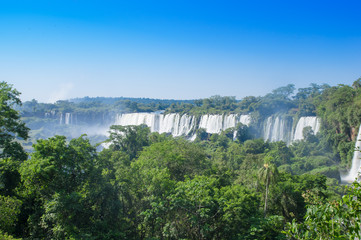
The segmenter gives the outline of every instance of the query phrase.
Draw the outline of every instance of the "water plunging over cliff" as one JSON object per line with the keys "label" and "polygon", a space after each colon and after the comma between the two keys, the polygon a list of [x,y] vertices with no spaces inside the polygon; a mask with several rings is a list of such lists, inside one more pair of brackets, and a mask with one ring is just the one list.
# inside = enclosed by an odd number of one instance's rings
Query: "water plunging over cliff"
{"label": "water plunging over cliff", "polygon": [[249,125],[251,121],[251,119],[249,115],[241,115],[232,114],[228,115],[205,115],[201,116],[200,122],[198,128],[203,128],[209,133],[219,133],[229,128],[235,127],[238,123],[241,123],[245,125]]}
{"label": "water plunging over cliff", "polygon": [[288,145],[295,141],[303,139],[303,128],[310,126],[315,134],[320,131],[320,120],[316,117],[301,117],[297,123],[296,128],[292,128],[294,119],[290,117],[278,116],[270,116],[265,120],[263,128],[263,140],[272,142],[279,141],[285,141]]}
{"label": "water plunging over cliff", "polygon": [[166,133],[170,133],[174,136],[187,136],[196,130],[200,128],[204,128],[208,133],[219,133],[229,128],[235,127],[239,123],[249,125],[251,121],[250,115],[239,115],[235,114],[225,115],[203,115],[199,118],[185,114],[181,115],[176,113],[167,114],[153,113],[128,113],[124,114],[118,114],[115,124],[124,126],[145,124],[149,127],[152,132]]}
{"label": "water plunging over cliff", "polygon": [[[124,114],[118,114],[116,118],[115,124],[124,126],[146,124],[152,132],[165,133],[169,133],[175,136],[188,136],[193,133],[194,134],[197,129],[201,128],[205,129],[207,133],[219,133],[229,128],[235,127],[239,123],[241,123],[249,126],[251,122],[251,118],[250,115],[240,115],[236,114],[222,115],[214,115],[208,114],[197,117],[185,114],[181,115],[176,113],[165,114],[159,113],[126,113]],[[285,116],[271,116],[266,119],[263,128],[262,137],[267,141],[283,141],[290,145],[294,141],[303,139],[303,129],[308,126],[311,127],[315,134],[320,130],[320,120],[316,117],[301,117],[295,127],[293,129],[293,118]]]}
{"label": "water plunging over cliff", "polygon": [[[63,113],[61,113],[60,116],[60,122],[58,123],[63,124],[67,124],[65,125],[73,124],[73,117],[72,113],[65,113],[65,117]],[[50,115],[46,115],[47,118]]]}
{"label": "water plunging over cliff", "polygon": [[352,182],[356,180],[360,180],[359,175],[360,174],[361,160],[361,124],[359,130],[357,137],[357,139],[355,145],[355,151],[353,156],[351,169],[349,171],[345,176],[341,175],[341,181],[344,182]]}
{"label": "water plunging over cliff", "polygon": [[320,120],[316,117],[301,117],[298,122],[294,132],[293,139],[293,141],[300,140],[304,139],[303,138],[303,129],[308,126],[311,127],[315,135],[319,131],[320,127]]}
{"label": "water plunging over cliff", "polygon": [[272,116],[268,117],[265,123],[263,131],[263,137],[265,141],[275,142],[276,141],[283,141],[289,144],[291,142],[292,128],[292,119],[286,118],[279,116],[276,117]]}
{"label": "water plunging over cliff", "polygon": [[[207,114],[199,116],[194,116],[186,114],[182,114],[175,113],[165,114],[158,112],[150,113],[131,113],[117,114],[116,116],[106,115],[103,114],[100,119],[99,116],[92,116],[82,117],[80,125],[85,124],[102,128],[107,129],[113,124],[125,126],[145,124],[150,128],[151,132],[168,133],[174,136],[185,136],[194,139],[196,130],[202,128],[209,134],[219,133],[227,129],[234,127],[239,123],[249,126],[251,123],[251,119],[250,115],[231,114],[227,115],[213,114]],[[278,115],[274,115],[267,118],[264,122],[261,131],[261,136],[266,141],[274,142],[277,141],[285,141],[288,145],[295,141],[303,139],[303,129],[309,125],[315,134],[320,130],[320,120],[316,117],[301,117],[297,124],[293,124],[293,118],[289,116]],[[78,114],[68,113],[61,113],[59,124],[71,125],[78,124],[79,118]],[[50,113],[44,117],[53,117]]]}

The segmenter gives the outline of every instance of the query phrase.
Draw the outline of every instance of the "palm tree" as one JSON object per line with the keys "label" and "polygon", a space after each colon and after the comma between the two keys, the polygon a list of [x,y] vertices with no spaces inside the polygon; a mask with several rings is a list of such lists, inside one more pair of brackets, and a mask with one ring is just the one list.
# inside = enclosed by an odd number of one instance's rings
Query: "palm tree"
{"label": "palm tree", "polygon": [[265,199],[264,210],[264,216],[266,216],[267,210],[267,204],[268,200],[269,188],[270,184],[271,184],[275,182],[278,175],[278,171],[276,166],[268,161],[266,160],[263,166],[259,169],[258,173],[258,177],[260,181],[264,183],[266,187]]}

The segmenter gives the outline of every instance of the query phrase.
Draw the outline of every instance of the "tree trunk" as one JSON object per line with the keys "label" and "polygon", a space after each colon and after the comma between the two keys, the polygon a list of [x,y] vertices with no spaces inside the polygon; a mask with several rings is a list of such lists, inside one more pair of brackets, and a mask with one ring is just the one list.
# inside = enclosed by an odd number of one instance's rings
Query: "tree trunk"
{"label": "tree trunk", "polygon": [[266,193],[265,197],[264,212],[264,217],[266,217],[267,207],[268,196],[269,186],[269,177],[267,177],[266,186]]}

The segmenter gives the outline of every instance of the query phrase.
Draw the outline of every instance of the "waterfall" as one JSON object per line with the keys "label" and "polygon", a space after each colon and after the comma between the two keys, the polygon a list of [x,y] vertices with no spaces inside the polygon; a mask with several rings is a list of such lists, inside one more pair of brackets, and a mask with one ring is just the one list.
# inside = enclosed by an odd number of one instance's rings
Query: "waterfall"
{"label": "waterfall", "polygon": [[126,126],[133,125],[139,125],[144,124],[148,126],[152,132],[159,129],[159,121],[157,127],[156,122],[156,114],[148,113],[129,113],[127,114],[122,114],[118,115],[116,121],[116,125]]}
{"label": "waterfall", "polygon": [[225,129],[236,127],[237,124],[240,123],[247,125],[249,125],[251,121],[251,119],[249,115],[243,115],[231,114],[229,115],[205,115],[201,116],[200,122],[199,124],[199,128],[203,128],[209,133],[219,133],[222,131],[227,130]]}
{"label": "waterfall", "polygon": [[159,131],[156,132],[163,133],[170,133],[174,136],[184,136],[189,134],[192,129],[193,129],[195,120],[194,117],[186,115],[186,114],[182,115],[173,113],[171,114],[160,114]]}
{"label": "waterfall", "polygon": [[298,122],[294,132],[293,138],[292,140],[294,141],[303,139],[303,129],[306,127],[310,126],[315,134],[318,132],[319,132],[320,126],[320,120],[316,117],[301,117]]}
{"label": "waterfall", "polygon": [[320,122],[319,118],[315,117],[301,117],[297,123],[296,127],[292,130],[293,119],[285,117],[279,116],[270,116],[265,120],[263,128],[263,140],[272,142],[279,141],[285,141],[288,145],[297,140],[303,140],[303,128],[310,126],[315,134],[320,131]]}
{"label": "waterfall", "polygon": [[72,113],[65,113],[65,117],[63,113],[61,113],[60,116],[60,122],[59,120],[60,125],[64,124],[66,125],[73,124],[73,117]]}
{"label": "waterfall", "polygon": [[[123,114],[118,114],[116,118],[115,124],[124,126],[145,124],[150,128],[151,132],[168,133],[174,136],[188,136],[195,133],[195,130],[201,128],[205,129],[207,133],[218,134],[226,129],[236,127],[238,123],[240,123],[249,126],[251,122],[251,118],[250,115],[244,115],[232,114],[226,115],[208,114],[198,117],[185,114],[172,113],[168,114],[158,113],[127,113]],[[303,139],[302,131],[305,127],[310,126],[316,135],[320,128],[320,120],[316,117],[301,117],[294,129],[292,129],[293,119],[290,117],[279,115],[281,116],[271,116],[266,119],[263,128],[263,136],[264,140],[273,142],[278,141],[284,141],[289,145],[294,141]],[[72,121],[68,112],[65,116],[65,124]]]}
{"label": "waterfall", "polygon": [[65,116],[65,124],[68,125],[72,123],[72,114],[70,113],[66,113]]}
{"label": "waterfall", "polygon": [[279,116],[269,116],[265,122],[263,130],[263,137],[265,141],[275,142],[276,141],[283,141],[287,143],[288,144],[290,144],[292,129],[292,122],[287,118],[286,118]]}
{"label": "waterfall", "polygon": [[263,130],[264,128],[263,134],[263,138],[265,141],[270,140],[271,136],[270,138],[271,133],[272,123],[272,117],[268,117],[265,124],[264,125]]}
{"label": "waterfall", "polygon": [[355,151],[353,156],[351,169],[349,171],[345,176],[341,175],[341,182],[352,182],[356,180],[356,179],[359,180],[359,176],[361,164],[361,124],[360,126],[357,138],[355,145]]}
{"label": "waterfall", "polygon": [[[252,123],[250,115],[231,114],[226,115],[216,114],[207,114],[199,116],[195,116],[186,114],[172,113],[166,114],[159,112],[147,113],[132,113],[116,114],[115,121],[111,120],[104,125],[104,114],[98,123],[102,125],[104,129],[108,128],[112,123],[124,126],[145,124],[150,128],[151,132],[165,133],[170,134],[176,137],[180,136],[184,136],[188,138],[195,139],[196,130],[202,128],[208,133],[213,134],[218,134],[227,129],[236,127],[239,122],[248,126]],[[261,131],[261,135],[265,141],[275,142],[276,141],[284,141],[289,145],[294,141],[303,139],[303,129],[309,125],[315,134],[320,130],[320,120],[316,117],[301,117],[297,124],[293,124],[293,118],[286,115],[274,115],[265,119]],[[77,114],[67,113],[60,113],[60,124],[70,125],[77,124],[78,120]],[[47,117],[51,117],[54,112],[44,114]],[[237,132],[234,132],[234,138]],[[85,121],[83,119],[79,121]]]}
{"label": "waterfall", "polygon": [[[195,118],[194,116],[182,115],[179,121],[175,122],[175,126],[177,126],[176,131],[173,131],[172,134],[174,136],[186,136],[191,132],[195,125]],[[179,120],[179,116],[177,113],[178,116],[177,116]]]}
{"label": "waterfall", "polygon": [[223,116],[221,115],[203,115],[201,118],[199,126],[199,128],[203,128],[209,133],[219,133],[222,131],[223,127]]}
{"label": "waterfall", "polygon": [[239,122],[245,125],[249,126],[251,123],[251,119],[250,115],[240,115],[239,118]]}
{"label": "waterfall", "polygon": [[181,115],[176,113],[165,114],[157,113],[126,113],[117,115],[115,124],[124,126],[145,124],[150,128],[151,132],[168,133],[172,134],[174,136],[189,136],[195,130],[199,128],[203,128],[209,133],[218,133],[229,128],[235,127],[238,123],[242,123],[246,125],[250,125],[251,119],[249,115],[238,115],[234,114],[226,115],[202,115],[200,119],[194,116],[189,115],[185,114]]}

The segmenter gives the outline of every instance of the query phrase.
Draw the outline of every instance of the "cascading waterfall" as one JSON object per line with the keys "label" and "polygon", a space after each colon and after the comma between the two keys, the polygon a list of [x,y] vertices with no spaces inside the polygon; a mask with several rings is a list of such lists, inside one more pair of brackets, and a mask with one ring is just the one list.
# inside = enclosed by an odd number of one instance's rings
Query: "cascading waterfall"
{"label": "cascading waterfall", "polygon": [[177,113],[176,120],[174,123],[175,129],[171,132],[173,136],[180,136],[184,135],[186,136],[191,132],[195,125],[195,117],[193,116],[183,115],[180,117]]}
{"label": "cascading waterfall", "polygon": [[[235,114],[223,115],[213,115],[209,114],[203,115],[199,118],[185,114],[181,115],[177,113],[164,114],[160,113],[126,113],[124,114],[118,114],[116,120],[115,124],[124,126],[145,124],[150,128],[151,132],[165,133],[169,133],[175,136],[188,136],[196,130],[202,127],[207,132],[212,134],[217,133],[217,134],[229,128],[235,127],[239,123],[249,126],[251,122],[251,118],[250,115],[239,115]],[[294,141],[303,139],[303,129],[308,126],[311,127],[315,134],[320,130],[320,120],[316,117],[301,117],[294,129],[292,127],[293,119],[289,117],[279,116],[271,116],[266,119],[263,128],[263,138],[267,141],[275,142],[276,141],[284,141],[289,145]]]}
{"label": "cascading waterfall", "polygon": [[[157,112],[155,113],[132,113],[118,114],[115,120],[115,124],[124,126],[145,124],[150,128],[151,132],[168,133],[176,137],[179,136],[187,136],[191,138],[195,138],[195,133],[197,129],[202,128],[208,133],[217,134],[227,129],[235,127],[239,123],[249,126],[251,122],[251,118],[250,115],[244,115],[232,114],[226,115],[208,114],[198,117],[190,115],[174,113],[166,114]],[[275,142],[276,141],[285,141],[288,145],[295,141],[303,139],[303,129],[308,126],[310,126],[315,134],[320,130],[320,120],[316,117],[301,117],[293,130],[292,127],[293,119],[290,117],[279,115],[267,117],[264,123],[262,135],[265,141]],[[77,122],[76,115],[73,120],[73,113],[60,113],[60,124],[70,125]],[[49,113],[45,116],[49,117]],[[236,131],[233,135],[236,136]]]}
{"label": "cascading waterfall", "polygon": [[297,123],[296,127],[292,130],[293,119],[287,118],[280,116],[269,116],[266,120],[263,127],[263,140],[272,142],[279,141],[285,141],[288,145],[297,140],[303,140],[303,129],[308,126],[312,128],[314,134],[318,133],[320,129],[320,122],[319,118],[315,117],[301,117]]}
{"label": "cascading waterfall", "polygon": [[174,126],[176,124],[174,124],[176,117],[177,114],[167,114],[165,115],[159,114],[159,119],[158,128],[152,131],[155,131],[161,133],[169,133],[173,132]]}
{"label": "cascading waterfall", "polygon": [[60,119],[59,121],[60,125],[64,124],[66,125],[73,124],[73,117],[72,113],[65,113],[65,116],[62,112],[60,115]]}
{"label": "cascading waterfall", "polygon": [[203,115],[200,120],[199,127],[199,128],[203,128],[209,133],[219,133],[229,128],[236,127],[237,123],[241,123],[245,125],[249,125],[251,121],[251,119],[249,115],[241,115],[232,114],[228,115]]}
{"label": "cascading waterfall", "polygon": [[124,114],[118,114],[115,124],[124,126],[145,124],[149,127],[152,132],[166,133],[170,133],[174,136],[187,136],[193,131],[199,128],[203,128],[209,133],[219,133],[224,130],[234,127],[239,123],[249,125],[251,121],[250,116],[246,115],[238,115],[234,114],[226,115],[204,115],[200,117],[199,123],[197,126],[197,117],[185,114],[181,115],[176,113],[167,114],[155,113],[128,113]]}
{"label": "cascading waterfall", "polygon": [[308,126],[311,127],[315,135],[318,131],[319,133],[320,125],[320,120],[316,117],[301,117],[298,122],[294,132],[293,139],[293,141],[300,140],[304,139],[303,138],[303,129]]}
{"label": "cascading waterfall", "polygon": [[65,124],[68,125],[72,123],[72,114],[70,113],[66,113],[65,116]]}
{"label": "cascading waterfall", "polygon": [[245,125],[249,126],[251,123],[251,119],[250,115],[240,115],[239,118],[239,122]]}
{"label": "cascading waterfall", "polygon": [[[156,114],[148,113],[130,113],[126,114],[122,114],[117,116],[116,125],[128,126],[131,125],[139,125],[144,124],[148,126],[152,132],[153,132],[159,129],[159,122],[156,122]],[[158,125],[155,124],[158,123]]]}
{"label": "cascading waterfall", "polygon": [[221,115],[203,115],[200,120],[199,128],[202,128],[206,130],[206,132],[211,133],[218,133],[222,131],[223,127],[223,116]]}
{"label": "cascading waterfall", "polygon": [[193,128],[194,124],[194,120],[191,116],[185,115],[180,116],[179,114],[171,113],[173,114],[169,114],[161,115],[160,118],[159,124],[160,126],[159,133],[170,133],[174,136],[177,136],[188,135],[189,133]]}
{"label": "cascading waterfall", "polygon": [[[235,127],[239,123],[249,126],[251,122],[251,118],[250,115],[231,114],[227,115],[208,114],[198,117],[190,115],[174,113],[166,114],[156,112],[154,113],[132,113],[118,114],[115,120],[115,124],[124,126],[145,124],[150,128],[151,132],[168,133],[174,136],[187,136],[191,138],[195,138],[195,133],[197,129],[202,128],[208,133],[217,134],[227,129]],[[316,117],[301,117],[293,130],[292,126],[293,119],[289,117],[280,115],[267,117],[263,126],[263,131],[262,135],[265,141],[275,142],[276,141],[284,141],[289,145],[294,141],[303,139],[303,129],[308,126],[311,127],[315,134],[320,130],[320,120]],[[64,124],[67,125],[76,123],[78,118],[71,113],[60,113],[60,124]],[[51,116],[48,113],[46,117]],[[233,135],[236,136],[236,131]]]}
{"label": "cascading waterfall", "polygon": [[346,175],[341,175],[341,182],[347,182],[349,183],[355,181],[356,179],[359,180],[360,171],[361,163],[361,124],[360,126],[357,138],[355,145],[355,151],[353,156],[351,169],[349,171]]}
{"label": "cascading waterfall", "polygon": [[291,140],[292,126],[292,122],[291,122],[287,119],[280,116],[270,116],[272,117],[268,117],[264,125],[263,137],[265,141],[275,142],[276,141],[283,141],[287,143],[288,144],[290,144]]}

